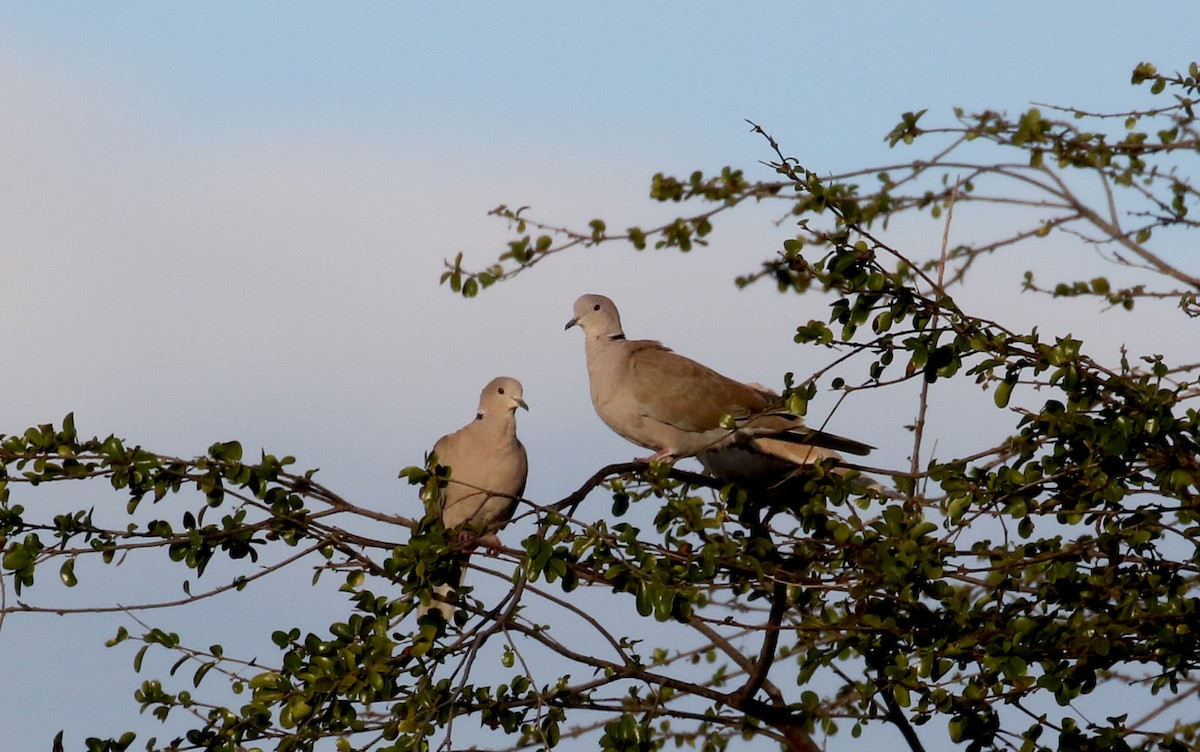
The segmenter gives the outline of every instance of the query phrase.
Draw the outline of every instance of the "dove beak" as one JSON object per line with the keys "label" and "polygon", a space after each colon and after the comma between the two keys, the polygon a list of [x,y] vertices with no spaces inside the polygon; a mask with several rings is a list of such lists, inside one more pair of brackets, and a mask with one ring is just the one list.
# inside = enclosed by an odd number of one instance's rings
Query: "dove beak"
{"label": "dove beak", "polygon": [[529,408],[527,404],[522,398],[517,398],[513,401],[521,408],[529,412]]}
{"label": "dove beak", "polygon": [[576,317],[569,320],[564,328],[564,331],[569,329],[577,325],[580,318]]}

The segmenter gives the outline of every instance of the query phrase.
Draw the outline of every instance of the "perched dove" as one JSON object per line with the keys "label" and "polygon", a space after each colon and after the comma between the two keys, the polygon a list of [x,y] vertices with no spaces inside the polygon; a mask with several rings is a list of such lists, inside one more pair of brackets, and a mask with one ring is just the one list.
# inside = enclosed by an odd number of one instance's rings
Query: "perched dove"
{"label": "perched dove", "polygon": [[[457,530],[463,536],[479,536],[481,543],[492,548],[500,546],[495,532],[512,517],[517,499],[524,491],[528,470],[526,450],[516,436],[515,412],[518,407],[528,410],[520,382],[510,377],[497,377],[482,390],[475,420],[464,427],[439,439],[433,448],[438,464],[450,469],[450,477],[439,498],[441,519],[447,530]],[[450,598],[453,588],[446,584],[438,588],[439,602],[434,604],[448,623],[455,611]],[[429,611],[431,607],[420,607],[418,618]],[[464,559],[462,573],[465,578],[466,568]]]}
{"label": "perched dove", "polygon": [[866,455],[872,446],[807,428],[800,418],[785,411],[783,398],[764,387],[735,381],[672,351],[655,341],[625,339],[617,309],[609,298],[591,293],[577,299],[567,329],[577,325],[583,329],[592,402],[599,416],[616,433],[638,445],[655,451],[650,460],[670,460],[695,455],[712,475],[727,481],[759,482],[823,458],[838,456],[837,451]]}

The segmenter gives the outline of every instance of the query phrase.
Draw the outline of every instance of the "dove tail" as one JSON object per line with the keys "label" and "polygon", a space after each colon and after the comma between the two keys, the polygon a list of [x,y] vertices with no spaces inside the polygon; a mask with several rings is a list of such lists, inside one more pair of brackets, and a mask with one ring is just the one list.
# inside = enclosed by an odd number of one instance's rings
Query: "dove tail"
{"label": "dove tail", "polygon": [[465,581],[467,569],[466,560],[464,560],[461,567],[457,586],[452,586],[447,583],[435,587],[434,592],[435,597],[430,605],[420,604],[417,609],[417,616],[419,620],[432,611],[438,611],[441,615],[443,621],[447,624],[451,624],[456,608],[456,591]]}
{"label": "dove tail", "polygon": [[868,455],[875,447],[858,441],[812,429],[801,429],[781,432],[769,435],[770,439],[822,448],[857,455]]}

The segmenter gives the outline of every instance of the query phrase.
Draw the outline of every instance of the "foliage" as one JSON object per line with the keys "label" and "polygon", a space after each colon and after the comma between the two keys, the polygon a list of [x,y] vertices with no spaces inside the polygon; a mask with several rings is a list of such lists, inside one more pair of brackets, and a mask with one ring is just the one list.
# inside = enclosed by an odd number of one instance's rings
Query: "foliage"
{"label": "foliage", "polygon": [[[654,177],[650,195],[663,203],[701,202],[706,208],[657,227],[611,232],[600,219],[581,232],[538,222],[504,206],[495,210],[517,233],[495,266],[471,273],[457,257],[442,280],[467,297],[573,248],[612,243],[687,251],[705,243],[716,218],[749,200],[782,202],[797,229],[776,255],[738,281],[744,285],[770,280],[781,292],[833,294],[828,319],[799,324],[796,342],[835,348],[862,381],[827,385],[846,392],[959,378],[989,392],[1010,438],[974,456],[928,456],[921,444],[927,391],[921,390],[911,467],[886,470],[898,494],[863,489],[820,466],[805,474],[793,505],[762,524],[749,523],[755,493],[654,464],[602,467],[565,500],[521,505],[540,522],[536,534],[473,569],[512,581],[503,601],[485,606],[466,589],[453,626],[409,615],[461,566],[464,545],[432,519],[394,519],[357,507],[273,455],[247,462],[237,442],[215,444],[204,458],[159,456],[116,439],[80,439],[71,419],[3,438],[0,498],[4,617],[40,610],[26,599],[50,571],[69,587],[83,587],[76,562],[163,553],[198,581],[214,560],[244,571],[188,600],[218,596],[299,564],[342,577],[348,612],[320,635],[284,628],[272,636],[278,655],[255,661],[185,644],[178,634],[144,625],[111,641],[140,643],[135,669],[149,650],[171,653],[190,688],[168,688],[170,677],[146,679],[136,699],[158,718],[189,710],[197,720],[183,738],[147,744],[149,749],[418,750],[465,735],[455,720],[469,715],[489,729],[488,749],[551,748],[579,736],[616,751],[679,745],[721,751],[741,737],[772,739],[788,750],[815,749],[814,736],[886,722],[915,751],[948,736],[971,750],[1190,750],[1200,742],[1200,722],[1170,713],[1200,690],[1200,551],[1197,368],[1156,353],[1105,363],[1077,339],[1014,329],[976,315],[948,293],[986,259],[1016,246],[1070,236],[1084,240],[1120,274],[1041,283],[1028,274],[1026,290],[1059,297],[1093,296],[1104,306],[1138,315],[1140,301],[1174,300],[1181,323],[1200,315],[1200,276],[1155,244],[1196,228],[1197,187],[1188,171],[1200,149],[1194,114],[1200,74],[1165,75],[1141,63],[1132,78],[1167,102],[1158,108],[1110,114],[1041,106],[1019,115],[955,112],[956,124],[926,128],[925,113],[907,113],[887,138],[892,147],[927,147],[922,158],[820,179],[764,133],[777,178],[757,183],[731,167],[714,176]],[[887,225],[915,212],[941,219],[971,203],[1006,207],[1020,219],[1003,236],[952,247],[926,259],[888,244]],[[44,519],[24,499],[46,484],[104,482],[128,497],[126,522],[107,525],[85,508]],[[1088,702],[1110,687],[1143,695],[1155,708],[1137,717]],[[435,466],[404,471],[429,501],[446,474]],[[611,498],[611,512],[593,520],[578,513],[579,503],[599,487]],[[825,372],[790,386],[791,405],[802,414]],[[89,740],[88,749],[126,749],[128,736]],[[206,699],[216,676],[238,701]],[[122,604],[133,613],[155,604]]]}

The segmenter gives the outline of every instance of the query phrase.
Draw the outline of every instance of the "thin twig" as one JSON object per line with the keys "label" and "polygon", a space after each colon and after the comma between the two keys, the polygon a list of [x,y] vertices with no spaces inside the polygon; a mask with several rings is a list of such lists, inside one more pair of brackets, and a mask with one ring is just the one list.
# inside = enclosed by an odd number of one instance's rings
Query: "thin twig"
{"label": "thin twig", "polygon": [[[329,543],[322,539],[312,546],[268,567],[250,576],[236,578],[233,582],[196,595],[191,595],[186,598],[160,602],[129,605],[100,606],[73,608],[21,605],[11,610],[15,612],[40,613],[49,613],[57,615],[80,614],[90,614],[139,611],[177,607],[197,602],[231,590],[244,588],[247,584],[281,569],[304,557],[316,552]],[[0,621],[9,610],[3,605],[0,609]]]}
{"label": "thin twig", "polygon": [[[557,512],[569,509],[571,514],[589,493],[609,477],[649,469],[649,463],[644,460],[635,460],[630,462],[613,463],[602,468],[594,473],[575,491],[554,504],[546,505],[545,510]],[[711,477],[672,467],[668,473],[668,477],[691,485],[719,489],[726,484]]]}
{"label": "thin twig", "polygon": [[[915,477],[920,473],[922,441],[927,415],[930,380],[927,378],[922,381],[917,419],[914,426],[914,438],[910,472]],[[959,188],[959,181],[956,182],[947,203],[947,215],[942,238],[941,254],[939,259],[937,282],[934,291],[935,300],[940,301],[944,294],[943,287],[946,261],[949,245],[949,233],[953,215],[954,204]],[[931,326],[933,330],[937,329],[940,310],[939,306],[934,308]]]}

